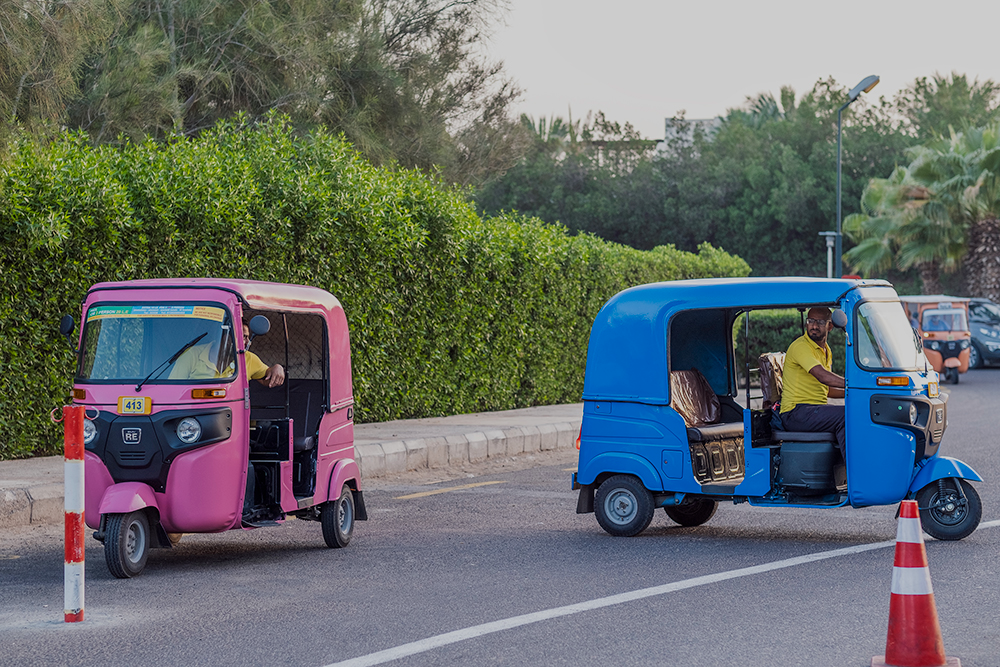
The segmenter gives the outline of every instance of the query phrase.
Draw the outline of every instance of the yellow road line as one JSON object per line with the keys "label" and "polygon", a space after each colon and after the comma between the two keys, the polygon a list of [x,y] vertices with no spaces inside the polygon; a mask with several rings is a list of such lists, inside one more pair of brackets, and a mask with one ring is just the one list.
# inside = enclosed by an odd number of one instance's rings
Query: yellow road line
{"label": "yellow road line", "polygon": [[397,497],[394,499],[412,499],[430,496],[448,492],[503,483],[505,483],[505,480],[499,480],[497,481],[490,481],[475,483],[459,486],[436,489],[431,491],[421,492]]}

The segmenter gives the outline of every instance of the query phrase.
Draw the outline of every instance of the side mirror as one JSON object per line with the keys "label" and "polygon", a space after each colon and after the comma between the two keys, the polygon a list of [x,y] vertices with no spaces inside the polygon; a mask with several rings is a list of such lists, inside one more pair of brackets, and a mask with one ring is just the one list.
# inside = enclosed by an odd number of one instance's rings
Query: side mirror
{"label": "side mirror", "polygon": [[270,322],[264,315],[255,315],[250,321],[248,325],[251,335],[251,341],[253,337],[267,334],[270,329]]}
{"label": "side mirror", "polygon": [[71,335],[75,328],[74,318],[70,315],[66,314],[60,320],[59,330],[61,335],[66,338],[71,348],[76,352],[77,350],[75,343],[73,340]]}
{"label": "side mirror", "polygon": [[836,328],[846,330],[848,319],[846,315],[843,310],[837,309],[832,312],[831,320]]}

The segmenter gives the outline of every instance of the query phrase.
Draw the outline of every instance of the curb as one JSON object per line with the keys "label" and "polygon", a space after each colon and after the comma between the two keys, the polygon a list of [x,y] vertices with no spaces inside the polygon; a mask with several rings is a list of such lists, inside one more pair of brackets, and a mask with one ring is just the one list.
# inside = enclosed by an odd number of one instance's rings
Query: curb
{"label": "curb", "polygon": [[[573,448],[581,423],[580,419],[555,423],[482,430],[462,434],[355,444],[355,458],[361,470],[362,478],[372,478],[418,470],[444,468],[515,456],[519,454]],[[8,466],[7,471],[15,471],[16,479],[0,480],[0,529],[23,526],[60,523],[64,520],[63,457],[55,456],[21,461],[0,462]],[[19,474],[28,467],[32,468],[32,475]]]}
{"label": "curb", "polygon": [[526,453],[573,448],[581,423],[571,421],[534,426],[514,427],[508,429],[480,431],[465,434],[355,445],[356,456],[363,478],[371,478],[417,470],[457,466]]}

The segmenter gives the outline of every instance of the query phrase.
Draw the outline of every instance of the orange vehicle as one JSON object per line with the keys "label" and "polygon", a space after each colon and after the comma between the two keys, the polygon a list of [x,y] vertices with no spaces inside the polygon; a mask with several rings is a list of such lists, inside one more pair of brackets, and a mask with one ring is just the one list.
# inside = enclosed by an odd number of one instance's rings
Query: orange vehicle
{"label": "orange vehicle", "polygon": [[901,301],[910,319],[911,324],[922,340],[925,355],[928,361],[941,376],[943,382],[958,383],[960,374],[965,373],[969,367],[971,336],[968,323],[968,309],[969,299],[944,295],[922,295],[920,296],[899,296]]}

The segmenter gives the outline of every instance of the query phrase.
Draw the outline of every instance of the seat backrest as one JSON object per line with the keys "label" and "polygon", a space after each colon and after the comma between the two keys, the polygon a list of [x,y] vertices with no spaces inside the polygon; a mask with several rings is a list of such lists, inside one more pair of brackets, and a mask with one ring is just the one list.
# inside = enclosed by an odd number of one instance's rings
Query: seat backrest
{"label": "seat backrest", "polygon": [[719,422],[721,412],[721,407],[719,399],[701,372],[696,369],[670,371],[670,406],[683,417],[688,427],[697,427]]}
{"label": "seat backrest", "polygon": [[778,352],[761,354],[758,361],[760,380],[763,398],[763,408],[768,409],[780,401],[783,383],[782,375],[785,353]]}

